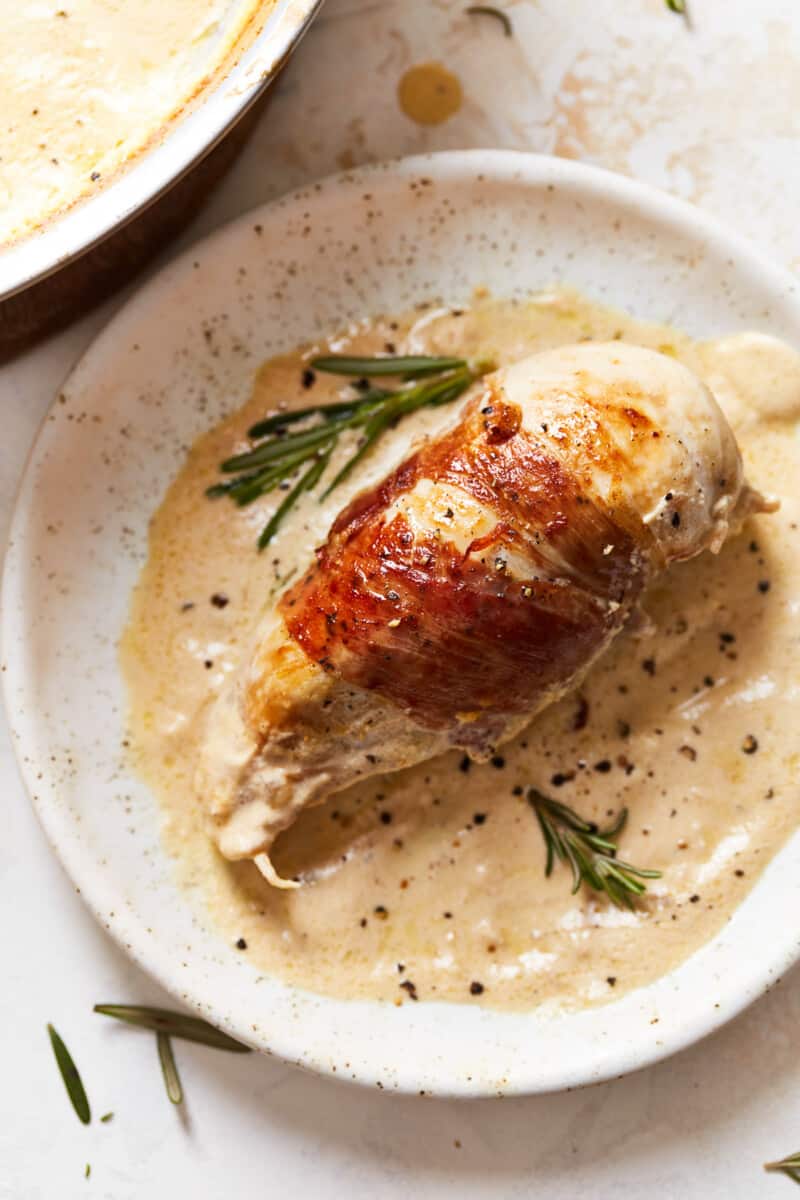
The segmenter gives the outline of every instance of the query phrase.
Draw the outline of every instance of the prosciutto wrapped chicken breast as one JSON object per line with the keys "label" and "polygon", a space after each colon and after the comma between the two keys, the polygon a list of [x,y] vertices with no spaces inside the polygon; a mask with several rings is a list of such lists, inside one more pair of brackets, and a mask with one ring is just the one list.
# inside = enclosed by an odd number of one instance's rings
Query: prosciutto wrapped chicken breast
{"label": "prosciutto wrapped chicken breast", "polygon": [[356,497],[341,513],[305,574],[261,619],[249,654],[207,713],[207,736],[196,782],[223,855],[234,859],[252,857],[270,881],[282,885],[269,860],[270,845],[301,811],[368,775],[395,771],[457,747],[480,762],[520,731],[538,712],[573,688],[629,620],[647,586],[671,564],[720,547],[748,516],[770,506],[746,484],[734,435],[710,391],[685,366],[653,351],[614,342],[581,344],[539,354],[488,376],[474,387],[452,427],[418,446],[378,485]]}

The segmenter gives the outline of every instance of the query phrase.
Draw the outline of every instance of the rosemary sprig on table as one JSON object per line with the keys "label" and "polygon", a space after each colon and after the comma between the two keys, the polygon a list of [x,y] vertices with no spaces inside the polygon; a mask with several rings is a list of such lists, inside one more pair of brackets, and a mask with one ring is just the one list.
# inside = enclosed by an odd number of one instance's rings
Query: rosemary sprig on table
{"label": "rosemary sprig on table", "polygon": [[764,1168],[767,1172],[782,1173],[796,1183],[800,1183],[800,1151],[788,1156],[781,1160],[765,1163]]}
{"label": "rosemary sprig on table", "polygon": [[573,895],[585,884],[595,891],[605,893],[615,906],[633,909],[636,900],[647,890],[643,880],[660,878],[660,871],[640,868],[617,858],[616,836],[624,829],[627,818],[627,809],[622,809],[616,821],[606,829],[600,829],[595,823],[586,821],[568,807],[531,788],[528,792],[528,801],[536,814],[546,847],[545,875],[550,877],[556,860],[569,863],[573,877]]}
{"label": "rosemary sprig on table", "polygon": [[[310,366],[314,371],[353,378],[352,395],[342,401],[274,414],[256,423],[248,432],[251,448],[220,463],[220,472],[232,477],[209,487],[205,493],[212,498],[227,496],[242,507],[280,487],[287,493],[257,539],[259,551],[269,544],[302,494],[313,490],[320,481],[343,432],[360,429],[362,441],[325,488],[320,499],[325,498],[346,479],[387,429],[412,411],[452,403],[489,367],[484,364],[474,367],[458,357],[406,356],[357,357],[331,354],[311,359]],[[374,385],[370,380],[397,377],[401,384],[394,389]]]}
{"label": "rosemary sprig on table", "polygon": [[69,1051],[52,1024],[48,1024],[47,1029],[58,1067],[71,1102],[78,1117],[83,1124],[89,1124],[91,1119],[90,1105],[80,1075]]}

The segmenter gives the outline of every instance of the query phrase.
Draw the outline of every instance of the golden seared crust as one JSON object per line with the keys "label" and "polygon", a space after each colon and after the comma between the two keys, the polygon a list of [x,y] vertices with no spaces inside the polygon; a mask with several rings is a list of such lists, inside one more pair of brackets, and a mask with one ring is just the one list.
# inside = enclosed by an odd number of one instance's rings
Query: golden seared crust
{"label": "golden seared crust", "polygon": [[[408,458],[378,486],[356,498],[338,518],[312,569],[280,602],[290,635],[314,663],[349,683],[385,697],[425,729],[448,729],[491,713],[532,713],[561,691],[593,660],[623,623],[644,584],[646,555],[640,549],[652,541],[639,520],[638,539],[631,535],[634,515],[626,512],[625,530],[548,448],[543,438],[523,427],[521,408],[503,398],[498,386],[492,384],[468,404],[458,425]],[[493,522],[488,531],[464,544],[432,519],[420,528],[397,501],[427,479],[474,499]],[[610,471],[620,469],[612,441],[593,442],[593,456],[608,451]]]}
{"label": "golden seared crust", "polygon": [[269,729],[283,727],[295,718],[298,700],[307,696],[310,684],[313,688],[313,666],[297,644],[284,638],[267,638],[257,647],[243,694],[245,724],[258,736],[262,738]]}
{"label": "golden seared crust", "polygon": [[739,451],[732,433],[712,394],[700,379],[675,359],[644,348],[617,343],[584,343],[546,352],[500,372],[507,399],[522,406],[528,428],[539,432],[549,449],[637,540],[643,523],[654,540],[650,551],[655,565],[665,566],[719,546],[753,506],[748,498]]}
{"label": "golden seared crust", "polygon": [[[606,477],[607,505],[612,506],[617,520],[633,531],[636,537],[641,536],[641,517],[625,500],[631,489],[632,478],[645,472],[650,466],[648,442],[661,440],[662,430],[643,409],[648,395],[631,383],[610,385],[599,399],[594,396],[590,387],[582,386],[581,374],[576,373],[574,392],[561,393],[559,400],[569,404],[569,417],[560,431],[573,474],[578,484],[585,492],[593,493],[599,471]],[[544,422],[541,432],[552,435],[550,427]],[[552,436],[547,439],[553,452]]]}

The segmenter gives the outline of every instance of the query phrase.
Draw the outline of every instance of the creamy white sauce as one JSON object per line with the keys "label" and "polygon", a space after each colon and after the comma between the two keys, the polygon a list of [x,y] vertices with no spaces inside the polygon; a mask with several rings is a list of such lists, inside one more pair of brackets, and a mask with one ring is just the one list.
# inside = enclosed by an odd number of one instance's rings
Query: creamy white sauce
{"label": "creamy white sauce", "polygon": [[0,243],[17,238],[41,224],[43,220],[104,183],[118,167],[152,138],[224,60],[259,7],[258,0],[123,0],[0,0]]}
{"label": "creamy white sauce", "polygon": [[[709,555],[672,569],[646,597],[646,620],[622,635],[575,696],[545,712],[491,765],[462,770],[458,754],[365,783],[304,814],[275,846],[274,863],[283,876],[302,875],[309,882],[290,894],[269,888],[252,864],[224,862],[212,846],[192,783],[204,704],[236,664],[259,613],[304,564],[351,493],[382,475],[417,433],[433,427],[442,414],[424,413],[402,425],[365,463],[363,473],[323,505],[310,496],[269,552],[258,557],[253,542],[277,498],[243,509],[205,499],[202,491],[250,424],[281,400],[305,406],[301,352],[264,364],[247,406],[198,441],[153,521],[149,553],[121,651],[131,699],[130,722],[134,763],[164,805],[164,836],[185,885],[232,942],[244,938],[244,954],[264,970],[321,992],[408,1002],[410,980],[420,1000],[447,999],[520,1009],[540,1004],[582,1006],[605,1002],[668,971],[711,937],[733,912],[797,822],[796,680],[800,675],[800,639],[794,619],[800,599],[800,356],[776,340],[750,333],[699,345],[670,329],[638,322],[563,290],[520,304],[482,300],[458,317],[438,309],[365,325],[335,339],[336,349],[370,353],[391,341],[399,351],[447,352],[508,362],[549,346],[616,336],[675,355],[709,382],[736,429],[751,484],[782,499],[779,513],[754,519],[717,557]],[[533,784],[600,822],[626,804],[631,815],[619,847],[623,858],[664,872],[637,913],[620,912],[585,890],[573,897],[565,868],[544,879],[542,839],[523,792]],[[311,395],[333,400],[341,384],[320,378]],[[210,597],[223,594],[229,603],[217,608]]]}

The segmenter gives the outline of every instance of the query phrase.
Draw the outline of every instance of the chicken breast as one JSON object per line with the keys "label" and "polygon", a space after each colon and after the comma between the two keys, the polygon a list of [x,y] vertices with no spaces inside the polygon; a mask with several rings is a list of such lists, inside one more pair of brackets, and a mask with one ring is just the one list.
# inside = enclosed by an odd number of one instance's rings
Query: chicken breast
{"label": "chicken breast", "polygon": [[581,344],[539,354],[487,377],[474,387],[452,427],[418,447],[377,486],[361,494],[341,513],[305,575],[263,616],[242,667],[210,707],[197,785],[222,853],[232,859],[252,857],[273,884],[294,885],[277,877],[268,856],[274,838],[305,808],[369,775],[398,770],[456,747],[483,761],[548,705],[575,686],[628,620],[647,585],[670,564],[719,547],[747,516],[770,506],[746,484],[735,438],[708,388],[684,366],[655,352],[614,342]]}

